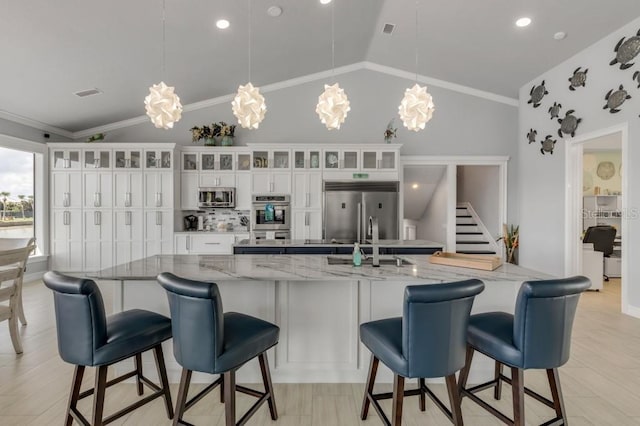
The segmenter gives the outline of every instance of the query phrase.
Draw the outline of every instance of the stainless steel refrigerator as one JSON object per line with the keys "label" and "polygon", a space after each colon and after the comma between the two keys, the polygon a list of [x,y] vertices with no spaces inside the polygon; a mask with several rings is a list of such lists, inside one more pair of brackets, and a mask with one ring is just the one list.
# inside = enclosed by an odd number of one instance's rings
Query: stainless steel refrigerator
{"label": "stainless steel refrigerator", "polygon": [[329,240],[333,239],[344,242],[351,243],[358,241],[362,242],[371,238],[368,228],[370,216],[378,218],[379,230],[379,238],[393,240],[398,239],[399,232],[398,211],[398,198],[399,182],[343,182],[325,181],[323,185],[324,197],[324,213],[323,221],[324,225],[323,238]]}

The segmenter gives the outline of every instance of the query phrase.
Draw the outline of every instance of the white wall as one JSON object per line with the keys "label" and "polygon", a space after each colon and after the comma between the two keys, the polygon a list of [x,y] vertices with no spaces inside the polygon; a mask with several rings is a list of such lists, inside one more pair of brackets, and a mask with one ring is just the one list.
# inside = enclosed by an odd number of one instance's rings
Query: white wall
{"label": "white wall", "polygon": [[500,200],[500,168],[497,166],[457,166],[457,202],[469,202],[493,237],[497,238],[502,235],[502,224],[499,223],[500,213],[499,198]]}
{"label": "white wall", "polygon": [[[565,159],[565,143],[559,137],[553,155],[540,155],[540,143],[527,145],[525,135],[531,127],[538,131],[538,141],[546,135],[551,134],[557,138],[558,122],[550,120],[547,110],[554,101],[563,104],[563,111],[575,108],[577,116],[583,119],[578,130],[578,135],[623,124],[628,124],[629,150],[625,164],[637,164],[640,160],[640,146],[636,143],[640,138],[640,91],[632,80],[633,73],[640,68],[640,57],[636,58],[634,68],[623,71],[617,66],[608,66],[615,55],[613,49],[620,38],[634,36],[640,27],[640,17],[634,21],[525,85],[520,90],[519,126],[518,143],[519,147],[518,174],[520,201],[520,265],[563,276],[564,271]],[[620,113],[612,114],[603,109],[605,94],[622,83],[633,97],[624,104]],[[629,261],[629,276],[624,278],[628,284],[629,303],[640,315],[640,263]],[[629,191],[625,195],[630,211],[636,211],[640,205],[640,169],[628,166],[624,171],[629,183]],[[640,220],[629,220],[629,237],[622,247],[630,253],[637,253],[640,249]],[[527,103],[531,86],[545,79],[548,93],[540,107],[535,109]],[[568,89],[568,79],[578,66],[589,68],[586,86],[573,92]]]}
{"label": "white wall", "polygon": [[437,185],[421,219],[417,223],[417,228],[416,233],[417,239],[424,239],[441,243],[446,244],[447,238],[447,218],[448,184],[447,173],[443,173],[441,178]]}

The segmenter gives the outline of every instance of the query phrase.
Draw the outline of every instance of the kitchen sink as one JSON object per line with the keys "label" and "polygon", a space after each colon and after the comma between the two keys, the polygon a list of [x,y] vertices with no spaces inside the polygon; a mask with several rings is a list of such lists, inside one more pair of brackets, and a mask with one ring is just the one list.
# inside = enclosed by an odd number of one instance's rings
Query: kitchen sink
{"label": "kitchen sink", "polygon": [[[402,266],[411,265],[414,264],[407,259],[395,256],[380,256],[380,266],[385,265]],[[327,260],[329,265],[347,265],[352,264],[352,257],[327,256]],[[362,259],[362,265],[373,265],[373,258],[371,256]],[[398,261],[401,263],[398,265]]]}

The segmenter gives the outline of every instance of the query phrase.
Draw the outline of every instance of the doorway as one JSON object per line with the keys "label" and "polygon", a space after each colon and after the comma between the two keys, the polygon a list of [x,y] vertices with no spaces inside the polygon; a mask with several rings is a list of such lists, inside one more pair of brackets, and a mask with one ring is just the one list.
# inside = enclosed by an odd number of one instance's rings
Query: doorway
{"label": "doorway", "polygon": [[[590,133],[566,142],[566,223],[565,248],[566,256],[565,271],[566,275],[597,275],[601,272],[593,273],[593,260],[585,261],[585,257],[592,259],[592,250],[603,252],[602,268],[594,270],[602,272],[603,277],[620,278],[621,292],[621,311],[627,314],[627,275],[626,270],[628,254],[624,247],[628,227],[626,214],[627,208],[626,196],[628,185],[624,170],[624,166],[627,150],[627,126],[623,125]],[[599,241],[600,247],[596,248],[592,237],[595,227],[608,232],[611,237],[615,236],[612,243]],[[592,277],[595,290],[602,288],[598,278]]]}

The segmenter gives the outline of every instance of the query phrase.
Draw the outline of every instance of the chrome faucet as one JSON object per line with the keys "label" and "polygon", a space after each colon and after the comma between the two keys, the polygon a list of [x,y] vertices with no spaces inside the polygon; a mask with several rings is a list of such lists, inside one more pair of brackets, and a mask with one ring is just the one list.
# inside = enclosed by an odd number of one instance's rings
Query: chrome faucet
{"label": "chrome faucet", "polygon": [[379,236],[378,219],[375,217],[369,216],[369,235],[371,236],[372,252],[372,266],[376,267],[380,267],[379,250]]}

